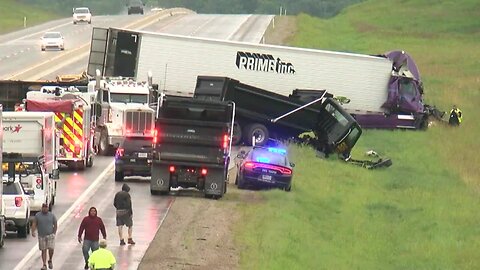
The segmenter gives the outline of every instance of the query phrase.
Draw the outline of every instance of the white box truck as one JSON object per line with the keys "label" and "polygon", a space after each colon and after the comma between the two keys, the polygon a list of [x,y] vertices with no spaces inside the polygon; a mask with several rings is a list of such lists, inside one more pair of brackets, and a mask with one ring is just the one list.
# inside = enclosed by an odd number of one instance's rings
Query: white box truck
{"label": "white box truck", "polygon": [[93,28],[88,74],[93,76],[96,69],[101,69],[104,76],[124,76],[144,80],[148,71],[153,72],[153,78],[160,78],[159,87],[166,94],[191,96],[196,86],[197,75],[229,77],[250,85],[288,96],[296,89],[306,98],[312,98],[308,91],[325,89],[335,96],[345,97],[351,101],[343,107],[356,118],[363,127],[393,128],[398,127],[414,128],[420,127],[424,118],[423,91],[417,67],[409,55],[401,51],[392,52],[379,56],[260,44],[247,43],[154,33],[112,28]]}
{"label": "white box truck", "polygon": [[3,121],[3,163],[15,164],[15,177],[19,179],[27,192],[31,195],[30,208],[31,211],[40,211],[42,203],[47,203],[51,208],[55,202],[56,190],[56,180],[59,176],[58,163],[56,159],[59,143],[58,135],[55,126],[54,113],[50,112],[4,112],[2,117]]}

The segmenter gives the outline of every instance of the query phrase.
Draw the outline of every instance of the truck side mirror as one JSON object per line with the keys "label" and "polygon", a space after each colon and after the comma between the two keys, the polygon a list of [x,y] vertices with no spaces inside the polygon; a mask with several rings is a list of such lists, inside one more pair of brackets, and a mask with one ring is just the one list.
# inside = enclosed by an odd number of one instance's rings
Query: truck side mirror
{"label": "truck side mirror", "polygon": [[292,168],[295,167],[295,163],[291,162],[290,165]]}
{"label": "truck side mirror", "polygon": [[95,103],[95,110],[98,117],[100,117],[102,114],[102,107],[100,103]]}
{"label": "truck side mirror", "polygon": [[59,178],[59,169],[54,169],[50,175],[50,178],[53,179],[58,180]]}

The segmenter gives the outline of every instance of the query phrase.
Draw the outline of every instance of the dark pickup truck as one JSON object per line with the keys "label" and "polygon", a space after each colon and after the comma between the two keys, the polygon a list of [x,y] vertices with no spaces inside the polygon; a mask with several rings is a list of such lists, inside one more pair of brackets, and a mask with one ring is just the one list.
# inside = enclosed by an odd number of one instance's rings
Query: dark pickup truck
{"label": "dark pickup truck", "polygon": [[[328,154],[332,152],[345,153],[351,150],[360,136],[362,131],[355,119],[340,106],[334,99],[326,98],[321,102],[303,108],[293,112],[308,103],[294,95],[289,97],[242,83],[232,78],[211,76],[198,76],[194,98],[206,100],[214,100],[231,101],[235,103],[236,111],[234,133],[233,137],[234,143],[238,143],[242,140],[249,145],[253,144],[253,138],[256,145],[263,145],[271,137],[281,139],[296,138],[301,133],[313,131],[321,145],[316,147]],[[286,117],[281,118],[282,114]]]}
{"label": "dark pickup truck", "polygon": [[234,104],[230,102],[198,100],[191,98],[186,98],[170,96],[164,97],[162,96],[158,102],[154,141],[150,188],[152,194],[168,194],[171,188],[188,188],[192,187],[204,191],[205,197],[220,198],[226,191],[228,165],[230,158],[232,128],[234,117]]}

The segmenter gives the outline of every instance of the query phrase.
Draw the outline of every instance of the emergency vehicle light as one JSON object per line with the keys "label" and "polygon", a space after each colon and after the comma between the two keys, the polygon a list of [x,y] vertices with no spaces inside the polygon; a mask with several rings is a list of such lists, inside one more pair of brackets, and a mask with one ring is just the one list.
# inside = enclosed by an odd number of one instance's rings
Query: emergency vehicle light
{"label": "emergency vehicle light", "polygon": [[169,169],[170,173],[174,173],[175,171],[175,166],[170,166]]}
{"label": "emergency vehicle light", "polygon": [[201,175],[205,176],[206,174],[207,176],[207,169],[202,169],[201,171]]}
{"label": "emergency vehicle light", "polygon": [[265,157],[257,157],[256,160],[257,162],[264,163],[269,163],[270,161],[270,159]]}
{"label": "emergency vehicle light", "polygon": [[286,150],[281,148],[270,147],[266,149],[269,149],[267,150],[273,153],[276,153],[284,155],[288,153],[287,152]]}
{"label": "emergency vehicle light", "polygon": [[124,154],[124,149],[122,148],[117,148],[116,153],[116,157],[122,157]]}
{"label": "emergency vehicle light", "polygon": [[223,148],[226,149],[227,149],[229,144],[228,143],[229,137],[226,133],[223,137]]}

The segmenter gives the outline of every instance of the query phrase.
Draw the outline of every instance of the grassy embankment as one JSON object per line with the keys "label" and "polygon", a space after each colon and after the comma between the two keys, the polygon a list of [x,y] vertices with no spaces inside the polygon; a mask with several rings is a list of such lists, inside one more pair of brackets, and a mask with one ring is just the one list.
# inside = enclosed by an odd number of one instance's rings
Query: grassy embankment
{"label": "grassy embankment", "polygon": [[18,1],[10,0],[0,0],[0,35],[5,33],[23,28],[24,24],[24,17],[28,18],[27,19],[27,27],[39,24],[59,17],[58,15],[49,12],[45,10],[41,10],[38,8],[20,3]]}
{"label": "grassy embankment", "polygon": [[302,15],[297,17],[298,31],[290,44],[296,46],[375,54],[394,49],[403,49],[410,53],[417,62],[424,82],[427,102],[448,110],[454,102],[464,111],[464,122],[460,128],[437,125],[424,132],[367,130],[353,153],[354,157],[361,157],[365,151],[371,149],[392,158],[394,165],[386,170],[371,171],[333,159],[323,160],[316,158],[311,148],[291,147],[292,160],[297,164],[292,192],[272,191],[261,193],[265,200],[240,206],[244,221],[237,226],[237,239],[241,246],[241,269],[480,269],[480,198],[480,144],[477,138],[480,133],[479,113],[480,95],[480,19],[480,2],[475,0],[455,1],[434,1],[424,0],[410,1],[374,0],[349,8],[333,19],[323,20]]}

